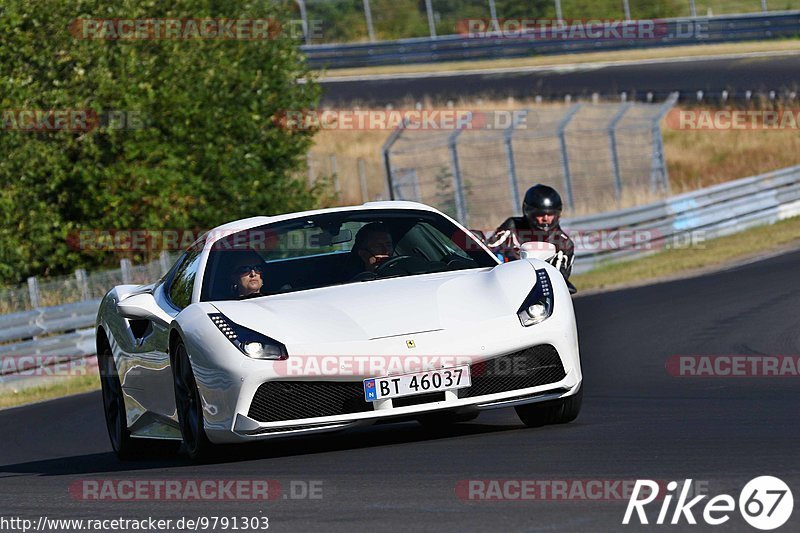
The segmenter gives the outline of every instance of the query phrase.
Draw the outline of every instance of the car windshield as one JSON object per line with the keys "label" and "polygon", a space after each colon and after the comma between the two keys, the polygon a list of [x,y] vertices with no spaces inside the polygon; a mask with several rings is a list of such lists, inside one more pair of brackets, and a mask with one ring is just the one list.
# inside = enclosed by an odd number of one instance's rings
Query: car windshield
{"label": "car windshield", "polygon": [[497,260],[471,236],[438,213],[412,210],[357,210],[322,214],[293,219],[233,233],[216,241],[209,254],[201,296],[202,301],[231,300],[305,290],[335,285],[366,282],[388,278],[496,266]]}

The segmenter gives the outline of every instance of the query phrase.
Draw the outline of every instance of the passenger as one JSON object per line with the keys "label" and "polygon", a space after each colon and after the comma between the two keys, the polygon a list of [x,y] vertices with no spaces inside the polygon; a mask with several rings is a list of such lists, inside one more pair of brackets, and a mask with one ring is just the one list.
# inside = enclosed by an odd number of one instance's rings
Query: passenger
{"label": "passenger", "polygon": [[263,286],[263,281],[262,277],[263,271],[263,264],[251,264],[242,262],[234,268],[232,273],[233,289],[234,295],[240,297],[253,295],[260,292]]}

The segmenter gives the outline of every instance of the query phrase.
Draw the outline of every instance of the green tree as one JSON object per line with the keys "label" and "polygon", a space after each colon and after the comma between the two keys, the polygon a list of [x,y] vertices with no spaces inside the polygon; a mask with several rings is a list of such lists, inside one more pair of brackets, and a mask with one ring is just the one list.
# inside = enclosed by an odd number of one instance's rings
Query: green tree
{"label": "green tree", "polygon": [[265,0],[233,3],[211,0],[175,0],[169,3],[125,0],[112,6],[100,0],[7,0],[0,8],[0,110],[13,118],[15,110],[93,110],[101,116],[112,110],[143,124],[117,122],[86,131],[17,131],[7,120],[0,136],[0,282],[17,282],[29,275],[58,274],[77,268],[117,263],[120,255],[91,253],[69,246],[70,236],[82,229],[165,229],[208,228],[233,219],[315,207],[323,191],[311,190],[293,176],[302,165],[314,131],[288,131],[272,118],[286,110],[314,108],[321,93],[316,83],[296,83],[308,74],[296,38],[282,34],[267,40],[103,40],[79,38],[70,33],[70,24],[78,18],[108,19],[269,18],[285,22],[290,6]]}

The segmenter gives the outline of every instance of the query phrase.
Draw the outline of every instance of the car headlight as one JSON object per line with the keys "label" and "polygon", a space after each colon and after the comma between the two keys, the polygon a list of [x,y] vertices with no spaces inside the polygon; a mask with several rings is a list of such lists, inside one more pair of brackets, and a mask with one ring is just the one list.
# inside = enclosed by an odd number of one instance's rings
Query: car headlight
{"label": "car headlight", "polygon": [[216,326],[228,339],[233,344],[245,355],[255,359],[274,360],[284,360],[288,358],[288,354],[285,345],[271,338],[233,322],[224,315],[220,313],[212,313],[207,315]]}
{"label": "car headlight", "polygon": [[526,298],[519,309],[517,314],[522,325],[526,327],[540,323],[548,318],[552,315],[554,304],[552,285],[549,276],[545,270],[536,270],[537,283]]}

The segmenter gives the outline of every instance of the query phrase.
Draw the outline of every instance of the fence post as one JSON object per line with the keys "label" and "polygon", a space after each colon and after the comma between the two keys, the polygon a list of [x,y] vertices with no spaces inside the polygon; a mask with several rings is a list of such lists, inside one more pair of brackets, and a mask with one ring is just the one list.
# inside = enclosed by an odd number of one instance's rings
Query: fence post
{"label": "fence post", "polygon": [[463,186],[457,150],[457,140],[464,129],[460,128],[452,132],[448,139],[448,144],[450,149],[454,188],[454,195],[457,219],[463,225],[468,226],[468,212],[467,212]]}
{"label": "fence post", "polygon": [[331,175],[333,180],[334,186],[334,190],[337,195],[341,193],[341,188],[338,175],[338,171],[337,158],[335,152],[329,155]]}
{"label": "fence post", "polygon": [[358,170],[359,180],[361,191],[362,202],[365,203],[369,201],[369,196],[368,191],[366,174],[365,163],[364,159],[359,157],[357,160],[357,166]]}
{"label": "fence post", "polygon": [[665,162],[662,134],[657,121],[655,121],[652,129],[653,143],[651,170],[651,191],[655,194],[660,188],[665,193],[669,191],[668,173]]}
{"label": "fence post", "polygon": [[493,23],[494,24],[498,24],[495,0],[488,0],[490,13],[490,17]]}
{"label": "fence post", "polygon": [[623,5],[625,17],[625,20],[630,21],[631,19],[630,5],[629,0],[623,0]]}
{"label": "fence post", "polygon": [[430,35],[431,38],[436,38],[436,31],[431,0],[425,0],[427,16]]}
{"label": "fence post", "polygon": [[767,0],[761,0],[762,11],[763,13],[767,13],[768,11]]}
{"label": "fence post", "polygon": [[407,119],[404,118],[398,126],[392,133],[382,147],[382,150],[386,175],[386,181],[388,188],[389,200],[395,200],[395,196],[392,170],[390,156],[390,151],[392,147],[402,134],[403,130],[407,125]]}
{"label": "fence post", "polygon": [[653,120],[651,128],[651,133],[653,137],[653,144],[651,160],[651,190],[656,193],[660,187],[665,194],[670,193],[670,187],[664,152],[663,139],[660,126],[660,122],[669,110],[674,106],[677,101],[679,96],[679,92],[673,92],[662,105]]}
{"label": "fence post", "polygon": [[561,5],[561,0],[555,0],[555,4],[556,18],[558,21],[562,21],[563,17]]}
{"label": "fence post", "polygon": [[581,107],[581,104],[574,104],[567,112],[558,125],[557,130],[560,146],[560,152],[565,191],[568,206],[574,209],[574,198],[572,186],[572,180],[569,162],[569,158],[566,141],[565,130],[569,123]]}
{"label": "fence post", "polygon": [[693,18],[697,17],[696,9],[695,0],[690,0],[690,16]]}
{"label": "fence post", "polygon": [[513,149],[513,134],[520,122],[527,117],[529,110],[525,109],[515,117],[514,121],[503,131],[504,139],[505,152],[508,168],[509,185],[512,201],[512,212],[519,216],[521,208],[521,199],[518,181],[517,177],[515,159]]}
{"label": "fence post", "polygon": [[77,269],[75,272],[76,279],[81,296],[81,301],[87,301],[91,299],[89,289],[87,275],[85,269]]}
{"label": "fence post", "polygon": [[308,22],[307,13],[305,4],[304,0],[295,0],[299,8],[302,23],[302,27],[304,35],[305,44],[310,46],[311,42],[310,29]]}
{"label": "fence post", "polygon": [[120,264],[122,280],[123,284],[130,284],[132,279],[131,272],[131,261],[125,258],[120,260]]}
{"label": "fence post", "polygon": [[170,256],[168,250],[162,250],[159,255],[159,261],[162,274],[166,274],[169,270],[171,265],[170,262]]}
{"label": "fence post", "polygon": [[306,155],[306,160],[308,176],[308,186],[313,188],[314,182],[314,176],[312,166],[313,160],[312,155],[309,150]]}
{"label": "fence post", "polygon": [[616,197],[619,202],[622,196],[622,182],[620,172],[618,155],[616,137],[616,127],[632,104],[627,102],[621,106],[609,123],[608,128],[609,142],[611,158],[612,170],[614,178]]}
{"label": "fence post", "polygon": [[407,201],[422,202],[422,198],[417,175],[415,168],[400,168],[394,170],[394,177],[395,179],[393,184],[395,199],[399,201]]}
{"label": "fence post", "polygon": [[368,33],[370,43],[371,42],[375,42],[375,37],[372,17],[370,5],[369,0],[363,0],[363,4]]}
{"label": "fence post", "polygon": [[337,158],[335,153],[333,153],[329,154],[330,171],[332,175],[334,175],[338,173],[338,171]]}
{"label": "fence post", "polygon": [[32,276],[27,278],[28,287],[29,293],[29,297],[32,308],[40,308],[40,301],[39,296],[40,294],[38,281],[36,277]]}

